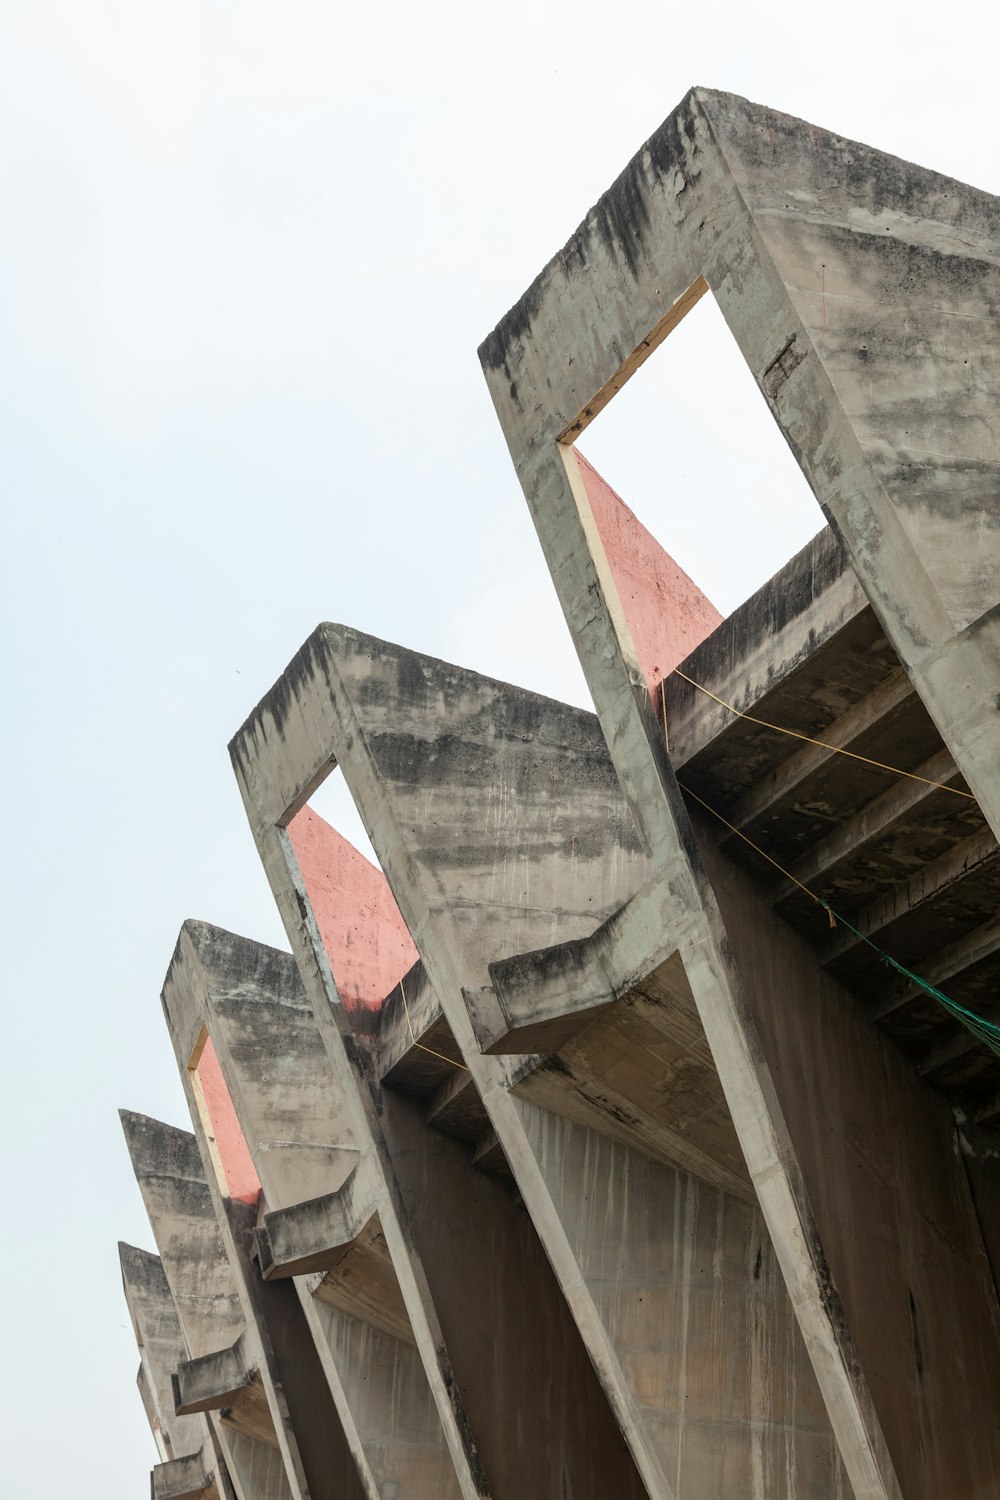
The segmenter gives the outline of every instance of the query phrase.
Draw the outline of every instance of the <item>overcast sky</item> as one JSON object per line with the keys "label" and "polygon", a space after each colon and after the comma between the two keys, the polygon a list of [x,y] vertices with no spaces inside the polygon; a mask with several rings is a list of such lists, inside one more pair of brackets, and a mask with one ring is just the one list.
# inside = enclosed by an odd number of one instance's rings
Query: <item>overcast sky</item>
{"label": "overcast sky", "polygon": [[[153,1245],[115,1117],[119,1104],[185,1124],[185,1109],[157,998],[181,920],[194,915],[285,946],[228,761],[226,742],[318,621],[329,618],[579,703],[586,695],[475,356],[477,345],[691,83],[732,90],[999,193],[993,5],[676,6],[521,3],[351,6],[134,0],[0,0],[0,452],[5,727],[0,743],[8,834],[3,870],[3,1180],[0,1500],[117,1500],[145,1494],[155,1453],[134,1386],[137,1356],[120,1288],[115,1241]],[[589,432],[582,448],[724,611],[731,609],[820,527],[821,517],[708,298]]]}

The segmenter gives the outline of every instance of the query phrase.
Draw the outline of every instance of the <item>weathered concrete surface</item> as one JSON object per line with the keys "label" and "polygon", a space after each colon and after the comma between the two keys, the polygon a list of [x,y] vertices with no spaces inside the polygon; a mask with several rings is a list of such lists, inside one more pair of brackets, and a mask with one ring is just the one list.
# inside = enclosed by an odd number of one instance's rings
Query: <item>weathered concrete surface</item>
{"label": "weathered concrete surface", "polygon": [[[298,1375],[294,1401],[289,1358],[281,1366],[292,1423],[306,1469],[312,1465],[312,1494],[332,1463],[341,1477],[341,1493],[390,1494],[422,1500],[459,1493],[450,1460],[369,1189],[376,1171],[359,1149],[351,1114],[329,1061],[291,956],[202,923],[187,922],[182,929],[164,991],[164,1004],[178,1061],[191,1057],[207,1031],[219,1060],[220,1074],[264,1195],[263,1227],[257,1230],[260,1296],[269,1302],[290,1297],[298,1304],[300,1329],[286,1349]],[[353,1182],[364,1205],[361,1215],[344,1214],[332,1225],[316,1210],[329,1203],[335,1211]],[[344,1446],[323,1459],[319,1450],[340,1428]],[[309,1259],[288,1248],[311,1233]],[[301,1404],[308,1399],[316,1410],[311,1417]],[[301,1378],[311,1358],[311,1380]],[[319,1397],[325,1391],[336,1413]],[[354,1473],[344,1472],[348,1453]]]}
{"label": "weathered concrete surface", "polygon": [[[641,657],[569,443],[709,286],[853,566],[887,638],[994,833],[1000,828],[1000,721],[995,711],[998,611],[995,407],[999,374],[997,204],[986,196],[735,98],[696,89],[660,129],[481,349],[484,370],[625,790],[664,890],[663,918],[677,945],[857,1497],[993,1494],[1000,1482],[995,1424],[982,1394],[995,1385],[995,1296],[976,1260],[969,1204],[958,1180],[947,1119],[861,1028],[846,992],[838,996],[739,879],[717,848],[718,823],[695,841],[642,674]],[[774,667],[774,649],[763,634],[733,697],[742,706],[756,674]],[[759,783],[737,811],[737,824],[762,817],[782,786]],[[902,680],[886,682],[872,723],[887,726],[906,698]],[[961,1367],[964,1420],[946,1416],[946,1376]],[[851,595],[830,577],[827,601],[851,613]],[[836,728],[848,745],[866,730],[846,716]],[[881,1299],[862,1261],[892,1282]],[[824,768],[801,759],[793,769],[803,782]],[[797,653],[793,623],[774,646]],[[829,847],[812,857],[830,869],[839,852]],[[803,1086],[822,1064],[823,1092]],[[932,1265],[940,1278],[933,1299],[926,1276]],[[722,712],[702,705],[688,722]]]}
{"label": "weathered concrete surface", "polygon": [[[379,1091],[379,1117],[394,1188],[405,1208],[407,1231],[427,1278],[453,1377],[492,1496],[557,1493],[570,1482],[576,1495],[641,1494],[639,1483],[528,1219],[509,1186],[475,1171],[469,1147],[428,1127],[420,1104],[387,1088]],[[280,1107],[293,1143],[296,1118],[309,1116],[312,1098],[336,1098],[336,1087],[314,1022],[288,958],[222,933],[189,924],[187,931],[209,973],[207,1015],[252,1151],[274,1134],[273,1109]],[[333,1352],[343,1344],[344,1311],[368,1324],[368,1355],[392,1347],[374,1331],[405,1341],[414,1360],[418,1349],[377,1216],[377,1177],[355,1155],[348,1176],[335,1162],[325,1181],[340,1184],[322,1195],[318,1176],[308,1183],[314,1196],[267,1213],[259,1236],[264,1274],[313,1276],[316,1316],[329,1319],[326,1337]],[[349,935],[351,915],[330,899],[330,891],[350,892],[348,872],[360,857],[319,820],[312,821],[310,875],[322,873],[316,905],[326,923]],[[381,874],[368,866],[362,889],[371,892],[377,878],[384,889],[354,920],[369,924],[393,900]],[[378,1071],[379,1050],[365,1013],[358,1011],[358,1052]],[[381,1414],[381,1439],[390,1447],[400,1405],[397,1395]],[[365,1370],[366,1405],[376,1402],[378,1365]],[[275,1162],[260,1154],[260,1169],[267,1193]],[[283,1061],[280,1093],[267,1064],[278,1055]],[[278,1033],[278,1013],[292,1008],[296,1018]],[[369,1074],[359,1070],[355,1087],[370,1090]],[[412,1483],[413,1455],[407,1452],[405,1483]],[[398,1375],[383,1386],[387,1393],[399,1389]]]}
{"label": "weathered concrete surface", "polygon": [[199,1453],[175,1459],[158,1466],[153,1470],[151,1478],[151,1500],[199,1500],[212,1500],[219,1494],[215,1480],[206,1469],[203,1455]]}
{"label": "weathered concrete surface", "polygon": [[[733,96],[696,88],[655,133],[479,351],[501,422],[531,504],[563,538],[560,569],[578,516],[569,488],[582,489],[566,447],[709,286],[824,510],[846,546],[865,591],[994,828],[1000,832],[1000,790],[992,773],[1000,750],[1000,724],[992,704],[1000,615],[995,409],[1000,373],[1000,243],[995,200],[986,194]],[[603,560],[592,575],[614,619],[622,620],[621,606]]]}
{"label": "weathered concrete surface", "polygon": [[[196,1139],[193,1134],[123,1109],[121,1119],[131,1159],[172,1296],[189,1358],[197,1359],[230,1348],[244,1331],[244,1317],[235,1280],[225,1249]],[[277,1439],[265,1404],[249,1386],[246,1399],[208,1418],[239,1500],[290,1500],[291,1495]]]}
{"label": "weathered concrete surface", "polygon": [[209,1425],[203,1416],[184,1415],[175,1411],[172,1388],[173,1373],[186,1356],[186,1347],[170,1289],[159,1257],[127,1244],[118,1243],[124,1293],[140,1353],[140,1390],[161,1461],[152,1471],[151,1488],[153,1498],[194,1492],[216,1500],[232,1500],[232,1490]]}
{"label": "weathered concrete surface", "polygon": [[[612,1099],[593,1092],[588,1125],[519,1098],[526,1067],[480,1053],[464,998],[490,986],[490,963],[562,939],[583,938],[644,883],[649,868],[592,716],[334,626],[321,626],[233,745],[233,757],[260,844],[264,850],[322,772],[336,760],[358,805],[430,980],[650,1494],[745,1494],[759,1475],[797,1497],[835,1494],[842,1480],[829,1425],[756,1209],[648,1157],[649,1142],[610,1145],[623,1120]],[[286,848],[270,875],[302,967],[322,977],[324,963],[307,894]],[[724,1401],[711,1371],[732,1372]],[[633,1212],[628,1184],[640,1184]],[[619,1200],[612,1181],[627,1185]]]}

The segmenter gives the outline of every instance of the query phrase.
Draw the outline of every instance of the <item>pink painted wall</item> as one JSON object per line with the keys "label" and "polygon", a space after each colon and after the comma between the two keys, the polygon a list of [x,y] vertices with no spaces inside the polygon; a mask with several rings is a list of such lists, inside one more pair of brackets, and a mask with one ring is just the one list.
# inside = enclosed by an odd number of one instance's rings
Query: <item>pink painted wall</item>
{"label": "pink painted wall", "polygon": [[573,448],[594,520],[609,562],[651,696],[660,681],[718,626],[723,616],[634,515],[632,511],[578,450]]}
{"label": "pink painted wall", "polygon": [[419,957],[384,875],[307,805],[291,822],[287,829],[341,999],[348,1011],[375,1011]]}
{"label": "pink painted wall", "polygon": [[248,1204],[255,1204],[261,1192],[261,1187],[227,1087],[213,1042],[207,1038],[195,1069],[222,1167],[229,1196],[234,1200]]}

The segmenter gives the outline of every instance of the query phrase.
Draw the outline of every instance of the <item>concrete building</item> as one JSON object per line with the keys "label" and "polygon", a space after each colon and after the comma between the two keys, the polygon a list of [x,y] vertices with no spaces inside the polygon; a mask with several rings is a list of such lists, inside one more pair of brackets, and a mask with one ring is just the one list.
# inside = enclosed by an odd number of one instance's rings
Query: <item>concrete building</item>
{"label": "concrete building", "polygon": [[[201,923],[184,924],[162,997],[195,1135],[127,1115],[126,1132],[162,1261],[126,1250],[122,1269],[143,1358],[140,1387],[165,1463],[194,1463],[203,1491],[259,1497],[732,1500],[985,1500],[1000,1493],[1000,1210],[998,1204],[1000,894],[1000,446],[1000,217],[988,196],[731,96],[693,90],[481,346],[482,364],[592,696],[594,715],[334,625],[319,626],[231,743],[232,760],[256,843],[289,938],[290,956]],[[762,393],[760,421],[778,421],[820,505],[825,529],[749,601],[725,620],[572,444],[702,295],[715,296]],[[308,803],[334,769],[344,776],[382,867],[371,867]]]}

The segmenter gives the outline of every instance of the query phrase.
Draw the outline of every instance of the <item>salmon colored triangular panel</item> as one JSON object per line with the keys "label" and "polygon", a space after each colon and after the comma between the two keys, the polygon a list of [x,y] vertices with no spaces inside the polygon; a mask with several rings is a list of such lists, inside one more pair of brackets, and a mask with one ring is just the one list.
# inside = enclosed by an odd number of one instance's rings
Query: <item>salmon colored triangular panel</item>
{"label": "salmon colored triangular panel", "polygon": [[257,1203],[261,1187],[211,1038],[206,1038],[195,1069],[229,1195],[235,1201],[251,1204]]}
{"label": "salmon colored triangular panel", "polygon": [[342,1003],[347,1010],[376,1009],[417,960],[418,954],[383,873],[307,805],[293,819],[287,829]]}
{"label": "salmon colored triangular panel", "polygon": [[657,684],[721,623],[723,616],[649,532],[620,497],[577,449],[573,448],[587,497],[619,594],[627,622],[650,693],[654,694]]}

